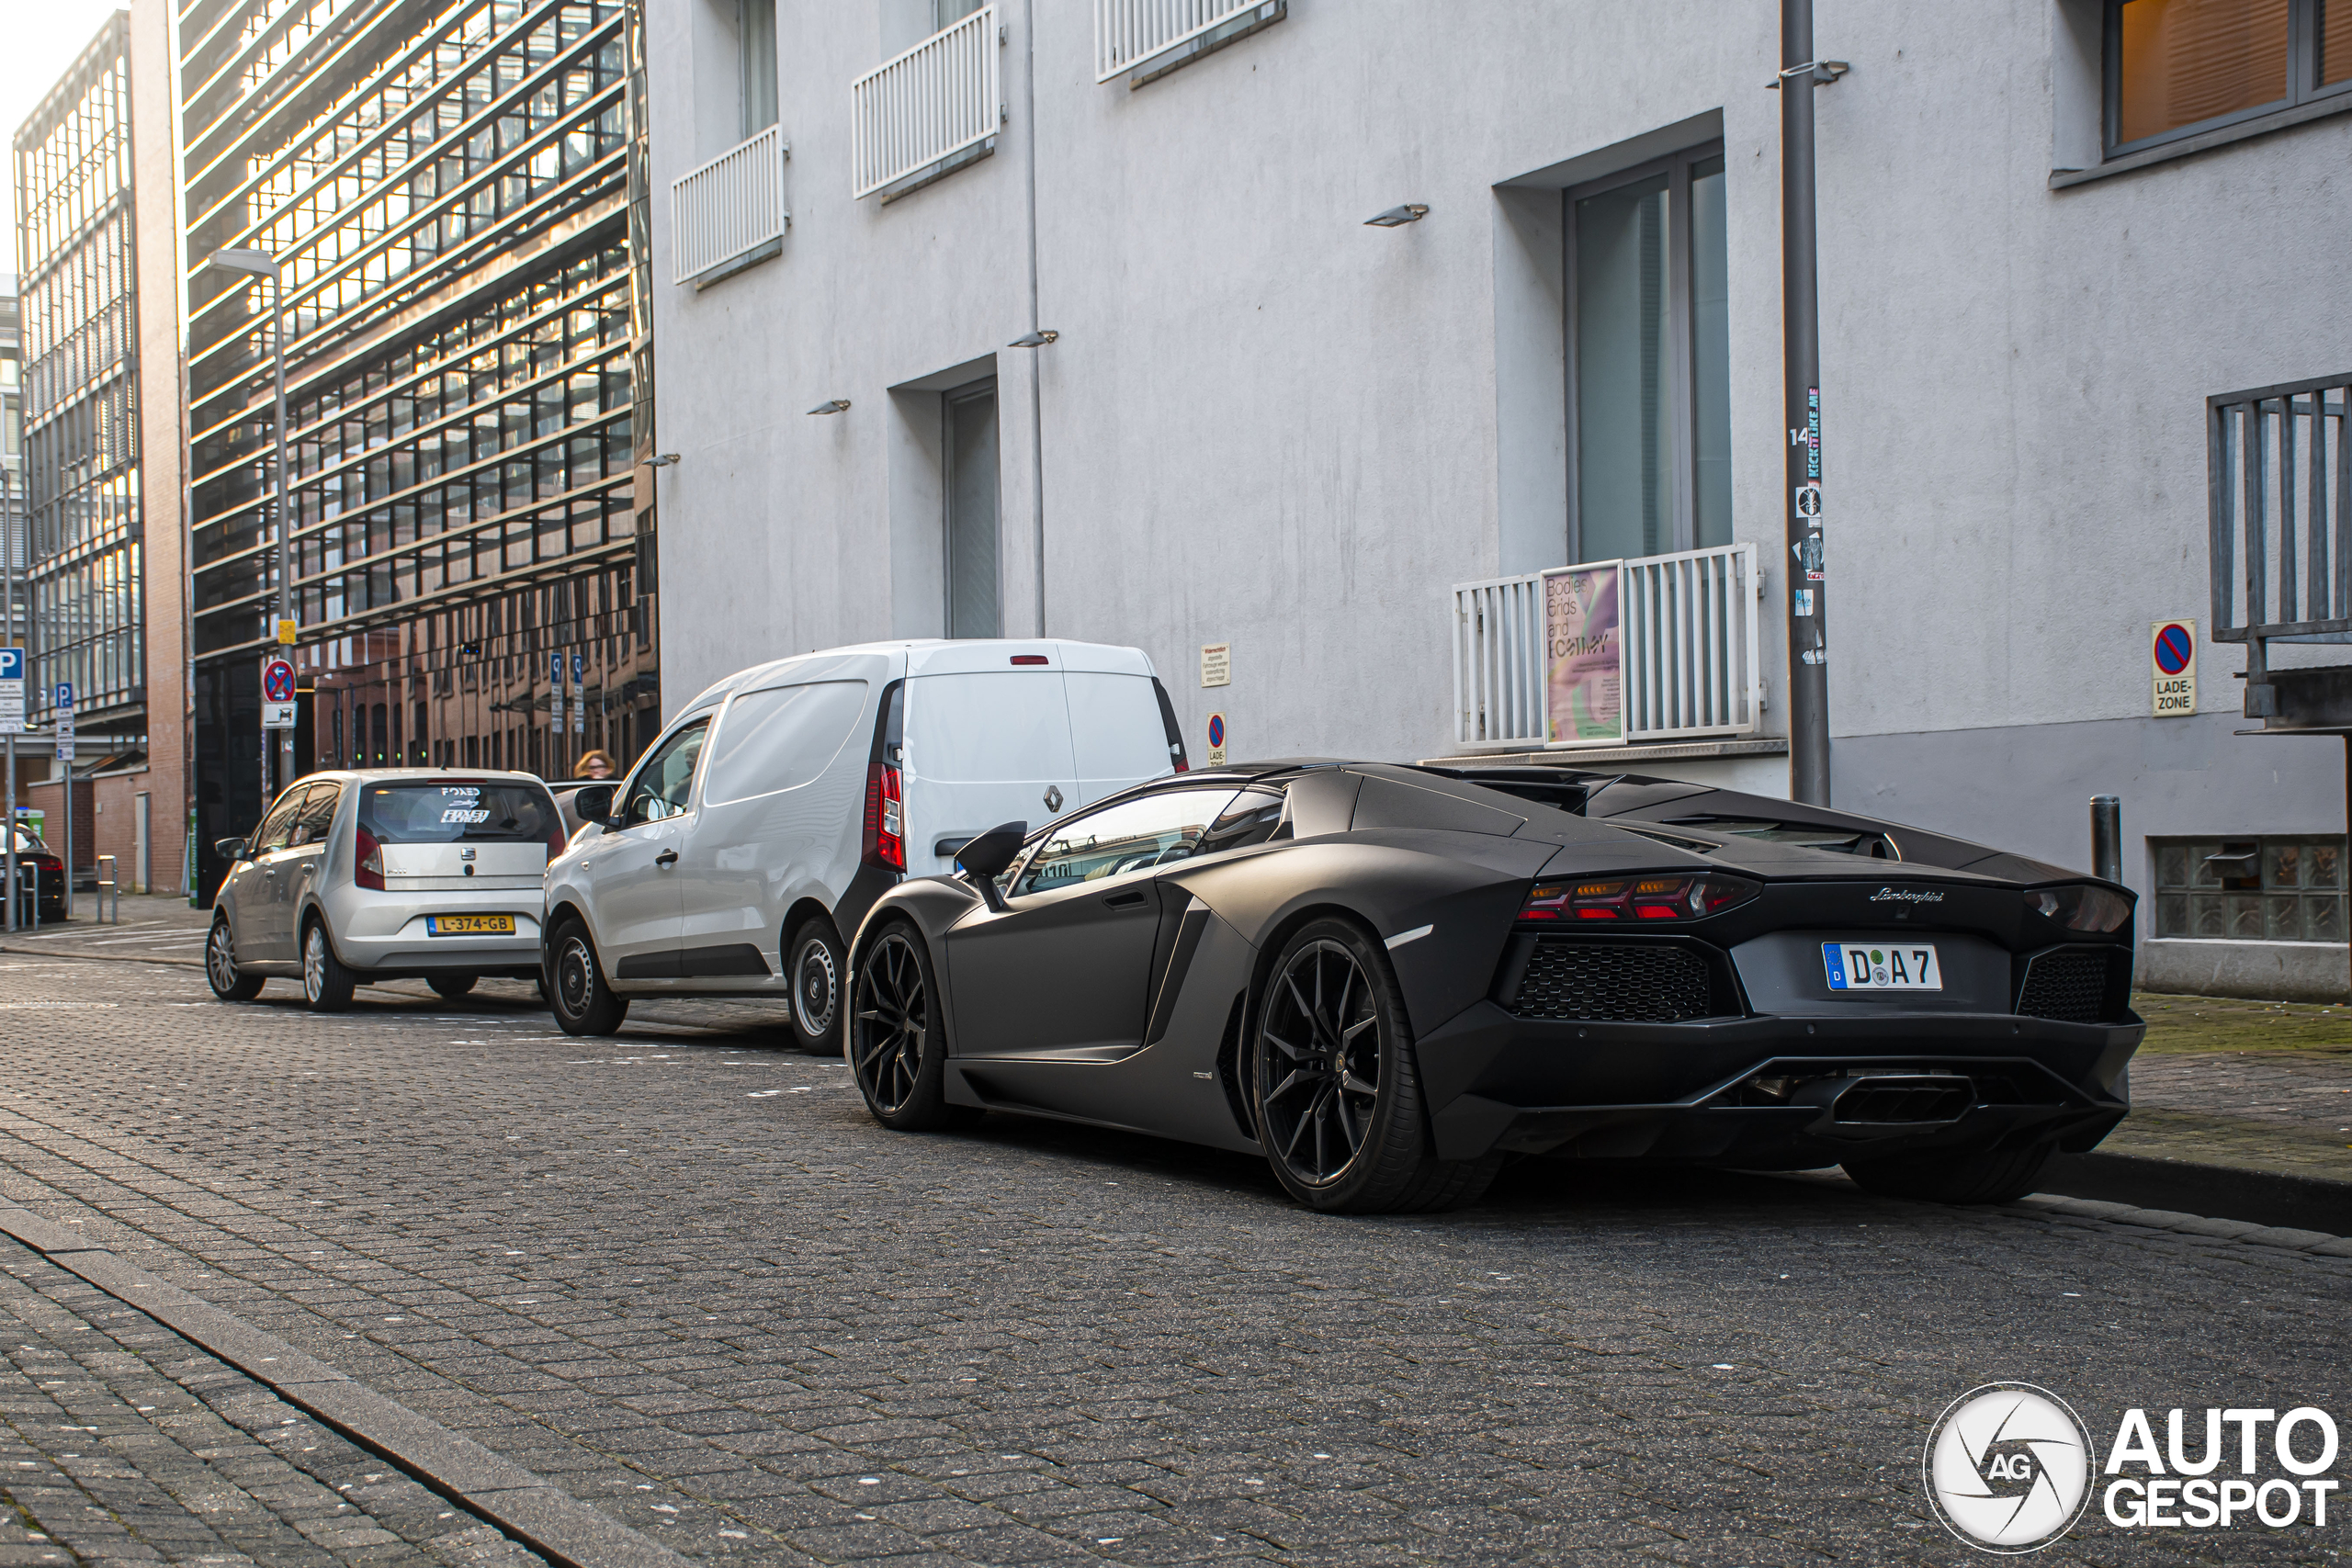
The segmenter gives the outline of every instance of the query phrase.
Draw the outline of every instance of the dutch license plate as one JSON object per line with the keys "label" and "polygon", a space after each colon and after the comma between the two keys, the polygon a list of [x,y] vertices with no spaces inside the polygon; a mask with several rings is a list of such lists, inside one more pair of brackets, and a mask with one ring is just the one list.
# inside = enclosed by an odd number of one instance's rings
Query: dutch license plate
{"label": "dutch license plate", "polygon": [[1828,986],[1832,991],[1939,991],[1943,988],[1940,964],[1934,944],[1835,942],[1822,944]]}
{"label": "dutch license plate", "polygon": [[428,917],[428,932],[432,936],[512,935],[515,932],[514,917],[510,914],[492,915],[447,915]]}

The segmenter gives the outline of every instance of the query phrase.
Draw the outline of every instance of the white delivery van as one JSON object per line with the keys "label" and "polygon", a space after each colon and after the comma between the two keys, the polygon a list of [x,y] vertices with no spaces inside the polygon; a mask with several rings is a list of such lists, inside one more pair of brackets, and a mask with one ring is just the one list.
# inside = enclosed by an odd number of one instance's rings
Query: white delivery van
{"label": "white delivery van", "polygon": [[946,872],[964,840],[1008,820],[1042,824],[1127,786],[1187,766],[1174,711],[1147,657],[1136,649],[1044,639],[896,641],[831,649],[757,666],[716,683],[681,709],[624,781],[580,789],[573,803],[585,826],[547,872],[544,971],[558,1023],[571,1034],[612,1033],[637,995],[788,995],[796,1033],[809,1050],[837,1045],[846,937],[883,891],[904,877]]}

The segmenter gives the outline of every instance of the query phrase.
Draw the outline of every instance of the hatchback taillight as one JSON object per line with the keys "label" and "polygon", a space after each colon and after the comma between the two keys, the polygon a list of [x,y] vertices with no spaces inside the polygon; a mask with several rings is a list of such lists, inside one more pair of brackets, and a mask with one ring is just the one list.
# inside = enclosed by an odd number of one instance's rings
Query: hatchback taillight
{"label": "hatchback taillight", "polygon": [[379,843],[368,830],[363,827],[357,829],[356,836],[354,882],[359,888],[381,891],[385,889],[383,859]]}
{"label": "hatchback taillight", "polygon": [[548,857],[550,863],[562,855],[568,844],[567,835],[559,818],[558,824],[550,832],[548,842]]}
{"label": "hatchback taillight", "polygon": [[1564,880],[1538,883],[1531,891],[1518,917],[1519,921],[1552,924],[1650,923],[1703,919],[1747,901],[1761,892],[1758,884],[1714,873],[1696,875],[1663,875]]}
{"label": "hatchback taillight", "polygon": [[870,763],[864,818],[863,863],[878,868],[902,873],[906,870],[900,770],[885,762]]}

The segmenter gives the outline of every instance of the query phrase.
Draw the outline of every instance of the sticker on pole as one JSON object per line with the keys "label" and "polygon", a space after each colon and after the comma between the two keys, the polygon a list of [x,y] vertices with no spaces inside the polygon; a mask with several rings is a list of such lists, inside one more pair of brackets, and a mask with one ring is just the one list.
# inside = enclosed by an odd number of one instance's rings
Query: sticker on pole
{"label": "sticker on pole", "polygon": [[1224,714],[1220,712],[1208,715],[1207,728],[1208,747],[1206,765],[1212,767],[1223,766],[1226,761],[1226,721]]}
{"label": "sticker on pole", "polygon": [[1822,516],[1822,488],[1817,482],[1809,482],[1796,487],[1793,493],[1794,509],[1797,516],[1810,520]]}
{"label": "sticker on pole", "polygon": [[2152,714],[2157,717],[2193,716],[2197,710],[2196,659],[2197,641],[2195,619],[2180,619],[2152,623]]}

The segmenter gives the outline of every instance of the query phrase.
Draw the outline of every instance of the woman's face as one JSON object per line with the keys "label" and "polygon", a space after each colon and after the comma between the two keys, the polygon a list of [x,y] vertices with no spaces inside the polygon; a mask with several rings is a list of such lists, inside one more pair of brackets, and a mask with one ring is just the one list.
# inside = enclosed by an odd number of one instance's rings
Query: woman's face
{"label": "woman's face", "polygon": [[601,757],[594,757],[585,761],[583,770],[587,777],[596,780],[609,779],[613,773],[613,769],[607,761]]}

